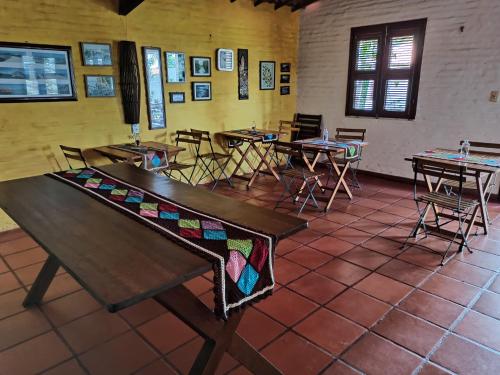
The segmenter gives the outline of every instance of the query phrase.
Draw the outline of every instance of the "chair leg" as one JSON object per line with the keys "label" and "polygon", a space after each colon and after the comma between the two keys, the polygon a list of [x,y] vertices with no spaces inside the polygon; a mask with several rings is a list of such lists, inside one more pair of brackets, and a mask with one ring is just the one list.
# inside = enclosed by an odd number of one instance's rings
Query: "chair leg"
{"label": "chair leg", "polygon": [[403,244],[400,248],[400,249],[405,250],[407,245],[410,238],[416,238],[418,231],[422,225],[423,228],[425,233],[426,231],[424,220],[425,218],[425,213],[429,204],[427,204],[425,209],[421,212],[417,201],[417,210],[419,213],[419,218],[416,224],[408,236]]}

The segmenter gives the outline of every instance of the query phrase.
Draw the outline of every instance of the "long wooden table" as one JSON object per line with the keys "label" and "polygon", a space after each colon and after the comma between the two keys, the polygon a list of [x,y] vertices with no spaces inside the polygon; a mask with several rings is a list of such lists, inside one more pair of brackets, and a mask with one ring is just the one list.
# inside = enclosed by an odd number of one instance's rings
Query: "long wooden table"
{"label": "long wooden table", "polygon": [[[131,164],[143,161],[142,160],[142,156],[137,153],[129,151],[124,150],[112,146],[120,146],[118,145],[107,145],[93,148],[93,150],[108,158],[114,162],[123,161],[127,162]],[[150,141],[142,142],[141,143],[142,146],[151,147],[166,151],[169,158],[172,158],[180,152],[185,150],[185,148],[173,145],[158,142]]]}
{"label": "long wooden table", "polygon": [[[135,220],[96,200],[79,190],[46,176],[38,176],[22,179],[0,182],[0,206],[11,218],[46,250],[49,256],[23,303],[26,307],[37,304],[41,301],[59,267],[63,267],[72,276],[109,311],[113,313],[149,298],[153,298],[168,309],[201,335],[206,341],[191,370],[191,374],[213,374],[226,350],[251,371],[260,374],[276,374],[281,373],[235,332],[245,310],[232,314],[226,322],[217,320],[214,313],[181,284],[212,269],[210,263]],[[183,204],[251,229],[274,235],[280,240],[307,227],[307,221],[254,206],[187,185],[146,171],[125,163],[117,163],[100,169],[125,181]]]}

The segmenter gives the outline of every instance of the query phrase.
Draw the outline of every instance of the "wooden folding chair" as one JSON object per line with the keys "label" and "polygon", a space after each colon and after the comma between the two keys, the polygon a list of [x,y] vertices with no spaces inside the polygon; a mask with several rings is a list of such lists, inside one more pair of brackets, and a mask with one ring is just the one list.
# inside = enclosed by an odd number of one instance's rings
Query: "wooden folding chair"
{"label": "wooden folding chair", "polygon": [[[185,180],[189,185],[195,186],[192,181],[196,165],[195,163],[181,163],[177,162],[177,154],[176,154],[173,161],[169,163],[168,167],[162,170],[164,174],[171,178],[172,178],[174,172],[179,172],[179,181]],[[201,137],[199,133],[190,131],[176,131],[176,145],[178,146],[181,144],[194,145],[197,154],[201,143]],[[192,169],[189,177],[183,172],[190,168]]]}
{"label": "wooden folding chair", "polygon": [[[468,237],[473,226],[479,210],[479,201],[463,197],[464,184],[467,176],[473,176],[478,179],[478,172],[472,173],[468,172],[466,166],[453,164],[440,161],[429,160],[413,157],[414,185],[414,199],[416,203],[419,216],[417,223],[401,248],[405,249],[410,238],[416,238],[420,230],[423,230],[425,237],[429,234],[449,240],[450,242],[443,255],[441,261],[442,266],[452,257],[446,259],[451,246],[455,243],[459,244],[458,252],[462,252],[464,245],[471,254],[472,252],[468,244]],[[436,185],[437,187],[443,179],[453,181],[457,183],[458,189],[455,195],[451,196],[433,189],[425,194],[417,195],[418,175],[422,176],[429,186],[432,186],[431,177],[438,178]],[[429,225],[425,220],[429,209],[433,209],[435,225]],[[458,229],[454,232],[443,227],[454,221],[458,221]],[[450,212],[450,214],[440,215],[441,210]],[[445,217],[449,220],[442,223],[440,217]]]}
{"label": "wooden folding chair", "polygon": [[67,162],[70,169],[74,169],[81,168],[81,164],[79,167],[75,167],[71,164],[70,160],[75,160],[80,162],[86,168],[88,168],[88,165],[82,152],[80,148],[71,147],[62,145],[59,145],[60,148]]}

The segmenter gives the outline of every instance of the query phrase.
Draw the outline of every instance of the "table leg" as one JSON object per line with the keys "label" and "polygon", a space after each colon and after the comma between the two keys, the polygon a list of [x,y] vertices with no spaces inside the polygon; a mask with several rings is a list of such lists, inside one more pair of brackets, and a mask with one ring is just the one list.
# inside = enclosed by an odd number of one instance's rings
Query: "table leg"
{"label": "table leg", "polygon": [[48,288],[53,279],[57,272],[60,266],[59,261],[53,256],[50,254],[42,268],[24,300],[23,305],[24,307],[28,307],[40,303]]}
{"label": "table leg", "polygon": [[250,167],[253,172],[254,168],[253,166],[250,162],[247,157],[250,151],[250,145],[243,153],[240,146],[235,146],[235,148],[241,156],[241,157],[235,168],[232,173],[231,178],[235,178],[242,177],[237,175],[237,172],[242,168],[243,164],[243,162],[246,162]]}
{"label": "table leg", "polygon": [[494,174],[490,173],[487,177],[484,186],[482,183],[481,178],[477,177],[476,180],[476,184],[478,195],[480,206],[482,225],[484,230],[484,234],[488,235],[489,229],[489,224],[487,212],[487,204],[485,198],[486,192],[483,186],[488,187]]}
{"label": "table leg", "polygon": [[[302,159],[306,166],[310,172],[315,172],[314,169],[317,162],[319,160],[320,154],[319,152],[316,153],[312,163],[309,160],[305,152],[302,152]],[[297,194],[294,200],[297,203],[299,199],[305,187],[306,187],[307,181],[303,181],[300,187],[297,192]],[[315,177],[318,186],[322,191],[323,192],[325,191],[323,186],[319,178],[320,177]]]}
{"label": "table leg", "polygon": [[338,166],[333,159],[333,158],[330,159],[330,155],[329,154],[329,158],[332,163],[336,172],[339,177],[339,179],[335,187],[325,208],[325,212],[329,210],[341,185],[346,189],[347,194],[348,194],[350,199],[352,199],[352,194],[348,188],[346,183],[345,182],[345,175],[349,168],[351,162],[347,161],[343,168],[341,172]]}
{"label": "table leg", "polygon": [[256,169],[255,169],[248,186],[252,185],[260,170],[263,164],[265,165],[276,179],[277,181],[281,181],[279,176],[274,169],[267,160],[266,158],[272,146],[270,146],[263,155],[259,148],[255,143],[253,143],[251,144],[254,150],[259,157],[260,161]]}

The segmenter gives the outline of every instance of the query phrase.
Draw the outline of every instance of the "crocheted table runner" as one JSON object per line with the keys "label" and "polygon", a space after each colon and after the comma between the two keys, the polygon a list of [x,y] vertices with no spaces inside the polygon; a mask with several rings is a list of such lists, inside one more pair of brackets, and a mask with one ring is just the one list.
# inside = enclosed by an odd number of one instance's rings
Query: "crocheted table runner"
{"label": "crocheted table runner", "polygon": [[477,164],[493,167],[500,167],[500,158],[495,158],[491,156],[487,155],[481,155],[473,154],[475,155],[470,155],[466,158],[464,154],[449,152],[438,150],[430,150],[421,152],[414,155],[414,156],[427,157],[445,160],[447,160]]}
{"label": "crocheted table runner", "polygon": [[[273,254],[275,242],[274,236],[263,234],[220,219],[209,214],[177,203],[169,199],[132,185],[95,168],[48,173],[47,176],[63,181],[142,223],[146,224],[166,237],[198,255],[202,256],[214,264],[214,273],[215,313],[226,320],[231,310],[265,297],[272,292],[274,286],[273,263]],[[165,251],[169,251],[167,245]]]}
{"label": "crocheted table runner", "polygon": [[327,141],[323,141],[322,139],[315,139],[309,140],[300,140],[295,142],[306,144],[311,144],[321,146],[339,148],[344,149],[344,159],[352,159],[358,157],[360,154],[362,143],[358,141],[352,140],[354,141],[346,141],[344,142],[331,140]]}
{"label": "crocheted table runner", "polygon": [[134,153],[142,157],[142,161],[141,168],[151,171],[153,171],[167,167],[169,165],[168,161],[168,157],[166,151],[152,147],[141,146],[137,146],[132,144],[122,144],[118,145],[114,145],[110,146],[110,147],[125,151]]}

